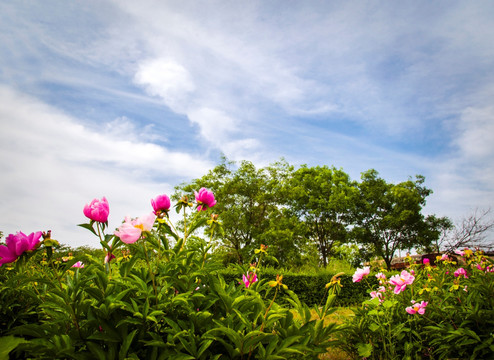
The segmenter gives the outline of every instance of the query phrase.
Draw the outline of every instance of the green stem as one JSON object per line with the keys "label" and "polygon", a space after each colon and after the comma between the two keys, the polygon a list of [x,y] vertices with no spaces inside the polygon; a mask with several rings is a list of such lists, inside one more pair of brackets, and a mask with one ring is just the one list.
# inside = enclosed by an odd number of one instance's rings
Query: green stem
{"label": "green stem", "polygon": [[266,310],[265,314],[263,318],[263,323],[260,329],[261,333],[264,330],[265,324],[269,310],[270,310],[276,298],[278,291],[279,286],[276,286],[276,289],[275,294],[268,307]]}
{"label": "green stem", "polygon": [[[186,241],[187,238],[189,234],[187,233],[186,220],[186,216],[185,207],[184,209],[184,236],[182,245],[181,250],[184,248]],[[193,223],[194,222],[201,211],[197,211],[194,217],[191,222]]]}
{"label": "green stem", "polygon": [[204,254],[204,256],[202,264],[202,268],[204,268],[207,255],[207,251],[212,242],[213,235],[215,226],[214,222],[211,226],[210,237],[206,250]]}
{"label": "green stem", "polygon": [[156,286],[154,273],[151,268],[151,267],[147,250],[145,242],[145,239],[143,239],[143,246],[145,254],[146,260],[150,274],[151,274],[152,283],[154,291],[156,303],[157,306],[158,304],[157,288]]}

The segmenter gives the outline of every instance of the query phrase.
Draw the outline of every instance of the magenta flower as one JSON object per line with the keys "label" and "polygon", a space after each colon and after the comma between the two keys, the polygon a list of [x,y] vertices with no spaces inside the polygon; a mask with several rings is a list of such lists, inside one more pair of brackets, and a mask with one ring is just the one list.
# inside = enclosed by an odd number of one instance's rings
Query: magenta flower
{"label": "magenta flower", "polygon": [[204,211],[208,208],[209,208],[213,207],[216,203],[213,192],[206,189],[207,188],[202,188],[198,191],[200,192],[195,192],[195,198],[198,205],[197,210],[200,211]]}
{"label": "magenta flower", "polygon": [[403,270],[400,275],[395,275],[390,278],[389,282],[390,284],[395,286],[394,291],[395,294],[399,294],[400,292],[404,291],[407,285],[411,285],[413,282],[415,278],[414,276],[405,270]]}
{"label": "magenta flower", "polygon": [[466,270],[464,268],[460,268],[458,269],[454,272],[454,276],[457,277],[461,276],[462,275],[465,277],[463,278],[468,278]]}
{"label": "magenta flower", "polygon": [[105,264],[110,262],[111,260],[116,258],[115,255],[109,252],[105,255],[104,262]]}
{"label": "magenta flower", "polygon": [[169,197],[167,195],[163,194],[164,195],[158,195],[155,199],[151,199],[151,203],[155,214],[157,215],[161,212],[168,212],[170,208],[171,205]]}
{"label": "magenta flower", "polygon": [[101,200],[93,199],[91,203],[85,205],[83,212],[85,216],[94,221],[102,223],[106,223],[108,221],[109,209],[109,205],[107,200],[104,196]]}
{"label": "magenta flower", "polygon": [[365,267],[362,269],[358,268],[355,272],[353,276],[353,282],[360,282],[365,276],[369,275],[370,271],[370,269],[369,267]]}
{"label": "magenta flower", "polygon": [[43,232],[39,231],[38,232],[32,233],[28,236],[21,232],[16,233],[15,235],[11,234],[7,236],[6,241],[5,240],[6,245],[0,245],[0,266],[4,264],[13,262],[26,251],[31,251],[35,249],[39,243]]}
{"label": "magenta flower", "polygon": [[406,310],[407,313],[412,314],[412,315],[417,313],[421,315],[423,315],[425,312],[425,308],[427,307],[428,303],[423,301],[421,303],[417,303],[413,300],[411,301],[413,305],[411,307],[407,307]]}
{"label": "magenta flower", "polygon": [[251,272],[246,276],[244,273],[242,276],[242,280],[247,289],[248,288],[254,283],[258,281],[256,273]]}
{"label": "magenta flower", "polygon": [[430,260],[428,258],[424,258],[423,260],[423,264],[426,265],[430,265]]}
{"label": "magenta flower", "polygon": [[119,237],[121,241],[127,244],[131,244],[137,241],[141,236],[144,231],[149,231],[152,229],[156,217],[154,213],[151,213],[134,220],[133,220],[126,216],[124,223],[114,232],[115,236]]}
{"label": "magenta flower", "polygon": [[72,267],[79,268],[84,268],[85,264],[80,261],[77,262],[72,265]]}

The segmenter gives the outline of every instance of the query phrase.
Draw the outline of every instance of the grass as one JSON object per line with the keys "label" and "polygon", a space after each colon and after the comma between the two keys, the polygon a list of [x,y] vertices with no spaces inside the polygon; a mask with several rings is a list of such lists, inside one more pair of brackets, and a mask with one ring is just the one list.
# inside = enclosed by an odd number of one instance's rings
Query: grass
{"label": "grass", "polygon": [[[339,307],[330,315],[325,318],[324,325],[328,325],[332,323],[342,324],[348,320],[349,318],[354,316],[354,313],[351,308],[347,307]],[[319,356],[319,359],[330,360],[351,360],[351,357],[345,352],[343,350],[336,347],[332,347],[327,349],[328,352]],[[312,319],[317,319],[318,317],[315,310],[311,310]]]}

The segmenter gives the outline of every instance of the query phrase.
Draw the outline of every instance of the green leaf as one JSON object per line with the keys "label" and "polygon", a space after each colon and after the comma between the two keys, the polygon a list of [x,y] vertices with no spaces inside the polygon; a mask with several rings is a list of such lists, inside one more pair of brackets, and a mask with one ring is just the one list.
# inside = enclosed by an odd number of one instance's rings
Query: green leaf
{"label": "green leaf", "polygon": [[357,347],[359,355],[359,356],[364,357],[366,358],[371,356],[372,352],[372,345],[367,343],[366,344],[362,343],[357,343]]}
{"label": "green leaf", "polygon": [[376,323],[371,323],[369,326],[369,330],[373,332],[377,331],[379,329],[379,325]]}
{"label": "green leaf", "polygon": [[120,360],[124,360],[126,358],[128,350],[135,336],[138,331],[137,329],[136,329],[131,332],[131,333],[127,335],[123,342],[122,346],[120,349],[119,354],[119,358]]}
{"label": "green leaf", "polygon": [[87,223],[83,223],[85,224],[80,224],[76,225],[79,226],[91,231],[94,235],[98,236],[92,225],[93,224]]}
{"label": "green leaf", "polygon": [[86,342],[86,344],[90,351],[92,355],[96,356],[97,359],[102,360],[106,360],[107,358],[105,353],[98,345],[98,344],[91,342]]}
{"label": "green leaf", "polygon": [[9,358],[9,353],[16,348],[19,344],[25,343],[29,342],[21,338],[17,338],[13,336],[6,336],[0,338],[0,360],[8,360]]}

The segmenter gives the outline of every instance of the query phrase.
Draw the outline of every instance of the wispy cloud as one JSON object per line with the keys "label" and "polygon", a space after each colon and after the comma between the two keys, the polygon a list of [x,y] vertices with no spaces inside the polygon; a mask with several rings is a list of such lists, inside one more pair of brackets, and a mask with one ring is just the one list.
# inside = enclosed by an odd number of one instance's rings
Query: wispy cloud
{"label": "wispy cloud", "polygon": [[[130,187],[134,194],[149,197],[149,189],[170,188],[182,179],[202,175],[214,162],[219,151],[234,159],[249,159],[262,166],[283,156],[290,162],[335,165],[358,177],[360,171],[375,167],[389,181],[400,181],[418,173],[426,175],[427,185],[435,190],[427,208],[444,216],[461,212],[472,205],[489,206],[493,200],[494,169],[489,164],[494,153],[493,142],[494,48],[493,4],[489,2],[464,3],[460,2],[368,3],[345,1],[322,2],[246,2],[117,0],[61,4],[49,1],[38,4],[0,3],[0,45],[3,49],[0,68],[2,122],[2,164],[10,175],[2,179],[6,193],[36,194],[22,174],[36,168],[43,191],[50,194],[52,184],[64,183],[63,191],[87,198],[98,187],[124,199]],[[100,179],[91,186],[80,176]]]}
{"label": "wispy cloud", "polygon": [[166,192],[170,194],[178,178],[185,179],[202,175],[212,164],[199,155],[170,151],[155,144],[135,139],[137,127],[128,120],[117,120],[101,125],[101,132],[88,129],[69,116],[28,96],[22,95],[5,87],[0,87],[0,117],[2,121],[2,129],[0,133],[1,165],[8,176],[1,176],[0,183],[2,189],[1,226],[2,231],[14,232],[24,226],[33,230],[63,223],[68,227],[53,234],[74,245],[82,239],[71,239],[69,228],[76,222],[85,222],[81,210],[85,203],[96,197],[107,196],[112,206],[112,225],[117,225],[125,215],[138,215],[134,211],[150,211],[149,199],[160,193]]}

